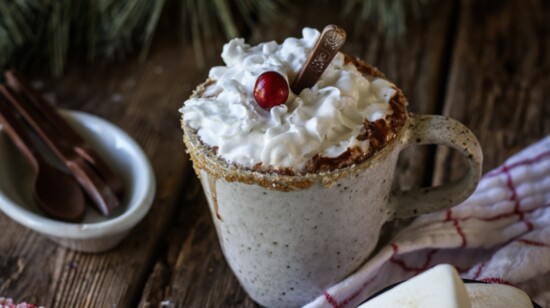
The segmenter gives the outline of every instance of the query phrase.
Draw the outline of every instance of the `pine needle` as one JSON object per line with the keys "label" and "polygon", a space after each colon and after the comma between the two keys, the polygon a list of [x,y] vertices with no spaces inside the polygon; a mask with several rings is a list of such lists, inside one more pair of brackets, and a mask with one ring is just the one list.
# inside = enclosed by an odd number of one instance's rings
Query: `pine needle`
{"label": "pine needle", "polygon": [[30,65],[39,65],[45,59],[49,60],[50,71],[55,76],[61,75],[65,70],[69,56],[82,57],[92,61],[100,58],[110,60],[122,58],[141,46],[141,59],[145,58],[151,44],[165,1],[137,0],[130,1],[118,0],[87,0],[83,1],[63,0],[0,0],[0,70],[8,67],[23,68]]}
{"label": "pine needle", "polygon": [[421,8],[428,0],[386,0],[382,1],[378,0],[346,0],[342,13],[347,16],[353,15],[356,19],[355,33],[359,34],[362,33],[367,22],[371,22],[375,24],[378,31],[385,33],[390,42],[403,37],[406,33],[407,20],[408,16],[407,12],[412,11],[414,17],[421,17]]}
{"label": "pine needle", "polygon": [[[219,19],[224,26],[224,30],[226,37],[234,37],[238,35],[237,27],[234,20],[229,6],[226,0],[214,0],[215,7],[219,9],[217,10]],[[240,1],[235,1],[238,2]]]}
{"label": "pine needle", "polygon": [[164,6],[165,0],[158,0],[154,2],[154,7],[153,7],[151,16],[149,19],[145,28],[145,32],[144,34],[142,50],[140,56],[140,58],[142,61],[146,59],[149,49],[151,45],[155,30],[157,26]]}
{"label": "pine needle", "polygon": [[[183,36],[192,42],[198,67],[204,67],[206,59],[212,57],[213,48],[213,44],[217,44],[221,41],[233,38],[241,34],[244,27],[253,28],[257,23],[268,22],[277,17],[280,18],[282,10],[289,6],[289,0],[265,0],[261,1],[249,0],[185,0],[182,4],[182,14],[183,28],[187,30]],[[238,22],[242,20],[244,24]]]}
{"label": "pine needle", "polygon": [[[162,17],[166,0],[84,0],[80,1],[68,0],[0,0],[0,69],[11,68],[40,68],[47,62],[52,75],[59,76],[65,71],[70,57],[84,59],[89,61],[121,59],[141,48],[140,59],[145,59],[151,46],[159,21]],[[219,46],[221,42],[239,35],[243,35],[243,31],[250,30],[258,23],[269,22],[287,15],[281,13],[290,7],[292,0],[180,0],[182,33],[193,46],[197,65],[203,67],[207,59],[212,58],[216,50],[213,46]],[[391,37],[399,37],[405,33],[407,13],[412,11],[413,16],[419,15],[421,5],[428,0],[346,0],[343,11],[346,15],[357,14],[357,29],[362,29],[366,22],[374,22]]]}

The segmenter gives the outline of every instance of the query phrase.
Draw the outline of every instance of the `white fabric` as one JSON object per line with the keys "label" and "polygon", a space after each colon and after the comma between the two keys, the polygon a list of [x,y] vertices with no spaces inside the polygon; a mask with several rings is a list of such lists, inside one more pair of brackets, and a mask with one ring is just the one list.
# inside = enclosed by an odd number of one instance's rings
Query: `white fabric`
{"label": "white fabric", "polygon": [[0,297],[0,308],[45,308],[42,306],[38,306],[24,302],[20,303],[16,303],[10,298],[8,298]]}
{"label": "white fabric", "polygon": [[550,307],[550,135],[510,158],[501,166],[485,175],[473,195],[463,203],[449,210],[420,216],[395,236],[388,245],[384,247],[357,271],[346,279],[328,289],[305,307],[354,307],[379,290],[396,282],[407,279],[440,263],[449,263],[455,265],[463,278],[513,285],[523,290],[537,303],[543,307]]}

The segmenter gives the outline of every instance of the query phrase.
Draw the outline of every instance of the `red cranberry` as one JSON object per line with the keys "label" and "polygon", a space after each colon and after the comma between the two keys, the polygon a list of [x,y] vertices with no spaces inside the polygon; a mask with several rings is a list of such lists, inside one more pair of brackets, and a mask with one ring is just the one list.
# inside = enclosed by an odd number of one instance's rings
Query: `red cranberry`
{"label": "red cranberry", "polygon": [[261,74],[256,81],[254,89],[254,97],[257,103],[264,109],[269,110],[273,107],[279,105],[284,104],[288,98],[289,92],[289,87],[287,82],[285,78],[280,74],[274,71],[269,71]]}

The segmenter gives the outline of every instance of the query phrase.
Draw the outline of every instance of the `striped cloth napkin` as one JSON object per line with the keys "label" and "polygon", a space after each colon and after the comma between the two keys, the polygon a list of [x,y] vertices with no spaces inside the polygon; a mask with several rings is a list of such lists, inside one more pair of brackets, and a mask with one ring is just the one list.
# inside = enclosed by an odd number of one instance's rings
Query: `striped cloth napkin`
{"label": "striped cloth napkin", "polygon": [[12,299],[8,298],[0,297],[0,308],[44,308],[44,307],[26,303],[26,302],[19,303],[15,303]]}
{"label": "striped cloth napkin", "polygon": [[550,307],[550,135],[542,140],[508,159],[503,165],[483,176],[476,190],[471,197],[459,205],[451,209],[421,216],[393,237],[391,241],[352,275],[328,289],[305,307],[354,307],[379,290],[396,282],[407,279],[440,263],[447,263],[455,265],[463,278],[513,285],[525,291],[535,302],[544,307]]}

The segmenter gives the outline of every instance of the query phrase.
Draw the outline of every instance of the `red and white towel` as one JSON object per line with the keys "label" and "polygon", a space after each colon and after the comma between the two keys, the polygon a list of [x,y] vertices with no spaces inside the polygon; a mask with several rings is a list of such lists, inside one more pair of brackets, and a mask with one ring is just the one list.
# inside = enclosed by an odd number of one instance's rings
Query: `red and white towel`
{"label": "red and white towel", "polygon": [[[332,307],[337,308],[354,307],[375,292],[393,283],[407,279],[440,263],[449,263],[455,265],[463,277],[476,280],[509,284],[520,288],[527,292],[535,302],[544,307],[550,307],[550,136],[508,159],[503,165],[485,175],[472,196],[461,204],[449,210],[421,216],[397,234],[388,245],[383,248],[357,271],[344,280],[328,289],[305,307]],[[37,307],[25,303],[15,304],[11,301],[0,297],[0,307],[18,308]]]}
{"label": "red and white towel", "polygon": [[344,280],[328,289],[305,307],[354,307],[375,292],[393,283],[407,279],[440,263],[449,263],[455,265],[463,278],[514,285],[527,292],[535,302],[544,307],[550,307],[550,135],[544,139],[508,159],[503,165],[483,176],[474,194],[461,204],[449,210],[420,216],[395,236],[388,245],[384,247],[356,272]]}
{"label": "red and white towel", "polygon": [[24,302],[20,303],[14,303],[14,301],[13,300],[8,298],[0,297],[0,308],[45,308],[40,306],[38,306]]}

